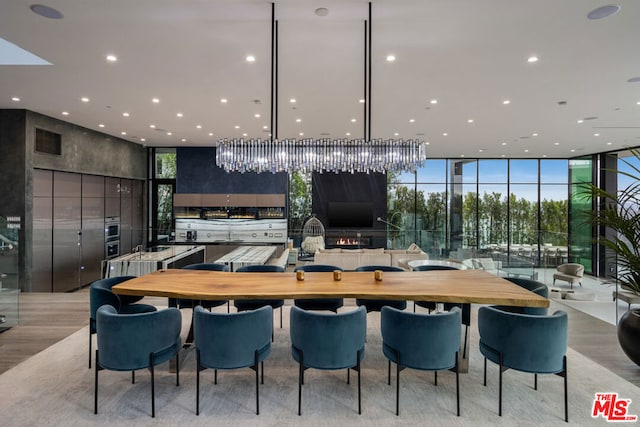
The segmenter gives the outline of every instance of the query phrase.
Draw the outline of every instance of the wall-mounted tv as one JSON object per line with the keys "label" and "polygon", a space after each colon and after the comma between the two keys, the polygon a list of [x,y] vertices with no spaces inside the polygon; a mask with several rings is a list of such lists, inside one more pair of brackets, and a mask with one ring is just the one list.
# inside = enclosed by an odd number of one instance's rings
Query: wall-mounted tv
{"label": "wall-mounted tv", "polygon": [[328,202],[328,227],[333,228],[369,228],[373,226],[373,204],[369,202]]}

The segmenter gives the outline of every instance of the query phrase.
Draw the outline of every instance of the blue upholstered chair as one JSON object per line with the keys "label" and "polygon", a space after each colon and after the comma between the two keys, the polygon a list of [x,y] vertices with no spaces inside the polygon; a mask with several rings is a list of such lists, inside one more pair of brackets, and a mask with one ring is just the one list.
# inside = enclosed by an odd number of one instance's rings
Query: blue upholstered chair
{"label": "blue upholstered chair", "polygon": [[194,321],[197,367],[196,388],[196,415],[199,415],[200,371],[209,368],[214,369],[214,384],[217,384],[217,369],[236,369],[250,366],[255,372],[256,400],[256,414],[259,414],[259,402],[258,365],[262,364],[262,379],[264,383],[264,360],[269,356],[271,349],[270,339],[273,327],[273,310],[271,306],[266,305],[260,308],[245,312],[225,314],[208,312],[199,306],[195,308]]}
{"label": "blue upholstered chair", "polygon": [[[326,310],[336,312],[339,308],[343,306],[343,298],[315,298],[311,299],[294,299],[294,305],[305,310]],[[318,272],[331,272],[335,270],[343,271],[343,269],[336,266],[320,264],[310,264],[296,267],[293,271]]]}
{"label": "blue upholstered chair", "polygon": [[96,311],[103,305],[107,304],[113,306],[119,314],[128,314],[157,311],[155,306],[144,304],[134,304],[143,298],[142,296],[136,296],[118,295],[112,292],[112,287],[123,282],[134,278],[134,276],[120,276],[98,280],[92,283],[89,290],[90,303],[89,340],[89,368],[91,368],[92,348],[92,335],[96,333]]}
{"label": "blue upholstered chair", "polygon": [[[234,300],[234,305],[238,311],[254,310],[267,305],[271,306],[273,309],[280,308],[280,328],[282,328],[282,308],[285,302],[284,299],[245,299],[241,300]],[[236,269],[236,272],[285,272],[284,268],[276,265],[248,265]]]}
{"label": "blue upholstered chair", "polygon": [[[182,299],[178,299],[177,304],[178,308],[193,308],[197,305],[201,305],[202,307],[210,310],[211,308],[227,304],[227,312],[229,312],[229,300],[200,300]],[[230,271],[228,266],[224,264],[210,263],[198,263],[196,264],[192,264],[182,267],[182,269],[193,270],[219,271],[226,272]]]}
{"label": "blue upholstered chair", "polygon": [[[505,279],[521,287],[546,298],[548,298],[548,287],[544,284],[534,280],[525,278],[516,278],[510,277]],[[549,312],[546,307],[526,307],[504,306],[494,306],[504,311],[523,314],[545,315]]]}
{"label": "blue upholstered chair", "polygon": [[480,336],[479,348],[485,358],[484,365],[484,383],[486,387],[486,373],[487,359],[499,365],[499,415],[502,416],[502,371],[509,369],[513,369],[534,374],[534,387],[537,391],[537,374],[555,374],[564,377],[564,391],[565,421],[568,422],[567,396],[567,362],[566,358],[567,342],[567,314],[563,311],[557,311],[552,315],[536,315],[512,313],[504,311],[494,307],[480,307],[478,315],[478,324]]}
{"label": "blue upholstered chair", "polygon": [[[468,335],[468,330],[470,326],[471,316],[471,305],[467,303],[460,304],[454,303],[444,303],[444,310],[449,310],[453,307],[460,307],[462,311],[461,322],[465,327],[465,331],[462,357],[466,359],[467,355],[466,354]],[[447,270],[458,270],[457,267],[444,265],[426,265],[413,266],[412,271],[424,271]],[[436,302],[424,301],[414,301],[414,313],[416,304],[431,311],[436,309]]]}
{"label": "blue upholstered chair", "polygon": [[[359,306],[365,306],[367,312],[376,311],[381,311],[382,306],[389,306],[403,311],[407,305],[406,301],[400,300],[391,300],[367,299],[357,298],[355,303]],[[358,266],[354,271],[363,272],[371,272],[378,270],[385,272],[404,272],[405,270],[399,267],[384,265],[368,265],[366,266]]]}
{"label": "blue upholstered chair", "polygon": [[96,321],[97,329],[98,347],[96,351],[94,401],[94,413],[97,414],[98,400],[98,372],[104,369],[116,371],[132,371],[132,383],[135,383],[135,370],[144,369],[149,369],[151,376],[151,399],[152,417],[155,417],[154,367],[176,357],[176,386],[179,386],[179,376],[178,355],[182,344],[180,334],[182,321],[180,311],[174,307],[159,311],[126,315],[118,313],[114,306],[104,305],[97,310]]}
{"label": "blue upholstered chair", "polygon": [[383,341],[383,353],[389,359],[388,376],[388,383],[391,383],[391,362],[396,363],[397,370],[396,379],[396,415],[399,415],[399,403],[400,371],[407,367],[413,369],[435,371],[435,385],[437,385],[437,371],[444,370],[453,370],[456,374],[456,393],[457,415],[460,416],[459,384],[458,353],[460,346],[460,336],[461,310],[457,307],[453,307],[449,312],[434,314],[419,314],[402,311],[389,307],[383,307],[381,313],[381,330]]}
{"label": "blue upholstered chair", "polygon": [[326,370],[348,369],[347,382],[349,383],[349,369],[355,369],[358,374],[358,413],[361,413],[360,365],[365,355],[366,321],[366,311],[364,307],[360,307],[356,310],[337,314],[319,313],[311,311],[306,311],[294,306],[291,310],[290,332],[293,358],[299,365],[298,414],[301,415],[301,402],[302,386],[304,382],[304,370],[311,368]]}

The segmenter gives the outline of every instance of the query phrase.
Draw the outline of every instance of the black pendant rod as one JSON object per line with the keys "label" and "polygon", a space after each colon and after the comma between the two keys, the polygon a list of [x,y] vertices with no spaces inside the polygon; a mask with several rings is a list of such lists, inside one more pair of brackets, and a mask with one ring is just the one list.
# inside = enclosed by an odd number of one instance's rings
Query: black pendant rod
{"label": "black pendant rod", "polygon": [[367,117],[367,105],[368,101],[367,90],[367,77],[368,79],[367,70],[368,45],[367,38],[368,30],[367,19],[364,22],[364,51],[363,64],[364,68],[363,73],[364,77],[363,82],[364,85],[363,90],[363,97],[364,101],[363,110],[363,114],[364,118],[363,123],[363,136],[365,140],[368,140],[367,127],[368,120]]}
{"label": "black pendant rod", "polygon": [[368,44],[368,96],[366,104],[368,108],[368,115],[367,119],[368,127],[367,140],[371,140],[371,118],[372,96],[372,4],[373,3],[369,2],[368,7],[368,19],[369,23]]}
{"label": "black pendant rod", "polygon": [[274,129],[275,125],[274,112],[274,93],[275,89],[274,84],[274,69],[275,36],[275,3],[272,3],[271,14],[271,72],[270,113],[270,140],[273,141],[274,137]]}

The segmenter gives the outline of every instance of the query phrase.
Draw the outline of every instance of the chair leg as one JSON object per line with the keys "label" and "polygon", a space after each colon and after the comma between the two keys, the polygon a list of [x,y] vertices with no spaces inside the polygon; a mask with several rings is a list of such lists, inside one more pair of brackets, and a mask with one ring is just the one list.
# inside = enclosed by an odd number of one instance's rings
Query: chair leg
{"label": "chair leg", "polygon": [[538,386],[538,378],[537,374],[534,374],[534,390],[537,390],[538,389],[537,384]]}
{"label": "chair leg", "polygon": [[391,360],[388,360],[388,385],[391,385],[391,372],[390,374],[391,366]]}
{"label": "chair leg", "polygon": [[131,371],[132,377],[132,384],[135,384],[135,371]]}
{"label": "chair leg", "polygon": [[485,356],[484,361],[484,380],[483,384],[486,388],[487,382],[487,360]]}
{"label": "chair leg", "polygon": [[179,383],[179,373],[180,369],[179,364],[179,353],[175,355],[176,371],[176,386],[177,388],[180,384]]}
{"label": "chair leg", "polygon": [[151,384],[151,395],[152,413],[152,417],[155,417],[155,394],[154,373],[154,356],[152,352],[150,355],[150,362]]}
{"label": "chair leg", "polygon": [[568,422],[568,381],[567,360],[566,356],[567,355],[563,356],[563,365],[564,387],[564,395],[565,415],[565,422],[569,423]]}
{"label": "chair leg", "polygon": [[466,359],[466,355],[467,345],[468,335],[469,325],[465,325],[464,343],[463,346],[463,354],[462,358],[465,359]]}
{"label": "chair leg", "polygon": [[264,362],[265,361],[261,362],[261,383],[263,386],[264,382]]}
{"label": "chair leg", "polygon": [[438,384],[438,375],[437,377],[438,371],[434,371],[434,385],[437,386]]}
{"label": "chair leg", "polygon": [[300,417],[301,413],[301,396],[302,392],[303,376],[303,357],[302,353],[300,357],[299,368],[299,378],[298,399],[298,414]]}
{"label": "chair leg", "polygon": [[399,397],[400,369],[400,363],[399,356],[397,361],[396,368],[396,415],[399,416]]}
{"label": "chair leg", "polygon": [[499,416],[502,416],[502,376],[503,372],[502,365],[502,353],[500,353],[499,358]]}
{"label": "chair leg", "polygon": [[280,327],[282,330],[283,324],[283,306],[281,306],[280,309]]}
{"label": "chair leg", "polygon": [[230,302],[228,299],[227,304],[227,313],[230,313]]}
{"label": "chair leg", "polygon": [[347,368],[347,384],[350,384],[350,368]]}
{"label": "chair leg", "polygon": [[457,416],[460,416],[460,406],[459,385],[459,369],[458,352],[456,352],[455,375],[456,373],[456,394],[457,412]]}
{"label": "chair leg", "polygon": [[360,356],[360,352],[358,349],[357,356],[357,362],[358,382],[358,413],[360,416],[361,412],[361,375]]}
{"label": "chair leg", "polygon": [[254,355],[254,361],[255,377],[256,399],[256,415],[259,415],[259,369],[258,352],[259,351],[255,350]]}
{"label": "chair leg", "polygon": [[98,400],[98,375],[99,367],[98,350],[96,350],[95,353],[95,370],[94,391],[94,414],[97,414]]}
{"label": "chair leg", "polygon": [[217,369],[214,369],[214,385],[217,385]]}
{"label": "chair leg", "polygon": [[88,364],[88,368],[91,369],[91,365],[92,349],[92,338],[91,327],[89,327],[89,353]]}
{"label": "chair leg", "polygon": [[196,375],[196,415],[199,415],[199,399],[200,377],[200,352],[197,348],[196,353],[196,360],[197,364]]}

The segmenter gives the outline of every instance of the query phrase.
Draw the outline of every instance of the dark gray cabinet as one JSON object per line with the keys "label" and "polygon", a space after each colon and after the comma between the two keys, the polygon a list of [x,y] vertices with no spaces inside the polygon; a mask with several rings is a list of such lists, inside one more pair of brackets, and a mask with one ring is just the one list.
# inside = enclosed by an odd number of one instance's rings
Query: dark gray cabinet
{"label": "dark gray cabinet", "polygon": [[81,175],[72,173],[60,172],[55,171],[53,177],[53,292],[62,292],[78,288],[82,285],[80,272],[81,266],[81,241],[82,219]]}
{"label": "dark gray cabinet", "polygon": [[105,244],[104,228],[105,206],[105,200],[104,196],[105,188],[105,178],[100,176],[82,175],[82,217],[81,262],[81,283],[86,284],[101,278],[101,263],[104,258]]}
{"label": "dark gray cabinet", "polygon": [[33,223],[32,246],[32,272],[31,291],[36,292],[52,292],[52,278],[53,270],[52,266],[53,240],[53,171],[34,170],[33,181]]}

